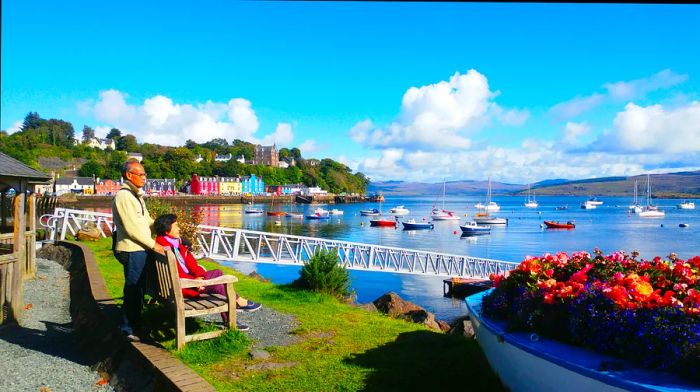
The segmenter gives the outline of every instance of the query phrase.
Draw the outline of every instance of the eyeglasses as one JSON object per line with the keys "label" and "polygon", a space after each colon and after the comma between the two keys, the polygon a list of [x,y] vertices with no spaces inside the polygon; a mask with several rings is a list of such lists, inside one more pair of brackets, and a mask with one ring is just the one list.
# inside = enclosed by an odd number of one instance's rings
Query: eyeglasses
{"label": "eyeglasses", "polygon": [[140,173],[130,172],[130,174],[143,178],[146,178],[146,173]]}

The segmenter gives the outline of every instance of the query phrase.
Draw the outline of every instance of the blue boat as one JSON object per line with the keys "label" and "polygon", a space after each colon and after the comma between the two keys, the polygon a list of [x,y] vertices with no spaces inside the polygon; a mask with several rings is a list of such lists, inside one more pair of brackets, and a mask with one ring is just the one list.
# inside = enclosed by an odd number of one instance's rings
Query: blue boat
{"label": "blue boat", "polygon": [[490,234],[491,228],[490,226],[480,226],[474,221],[469,222],[464,225],[460,225],[461,231],[462,229],[463,234],[468,235],[477,235]]}
{"label": "blue boat", "polygon": [[376,216],[381,215],[380,211],[379,210],[375,208],[376,209],[366,210],[361,210],[360,213],[363,216]]}
{"label": "blue boat", "polygon": [[414,218],[409,220],[410,221],[402,222],[403,228],[405,230],[417,230],[432,229],[434,228],[434,224],[430,222],[416,222]]}

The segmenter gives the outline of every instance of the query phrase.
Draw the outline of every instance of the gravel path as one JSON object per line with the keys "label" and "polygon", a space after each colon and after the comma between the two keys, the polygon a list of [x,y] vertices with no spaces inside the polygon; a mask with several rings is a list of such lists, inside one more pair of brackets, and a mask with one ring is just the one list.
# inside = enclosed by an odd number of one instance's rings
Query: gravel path
{"label": "gravel path", "polygon": [[20,328],[4,328],[0,330],[0,391],[16,392],[25,391],[39,392],[82,391],[114,391],[110,385],[98,385],[101,376],[90,369],[87,359],[78,348],[78,343],[72,332],[69,311],[69,287],[68,272],[61,266],[53,261],[37,258],[37,279],[25,281],[25,303],[28,308],[23,314]]}
{"label": "gravel path", "polygon": [[[290,333],[298,327],[298,323],[293,316],[276,312],[268,308],[263,304],[261,308],[254,312],[237,312],[237,323],[250,326],[250,331],[243,332],[254,341],[253,345],[253,349],[260,349],[271,346],[283,346],[295,343],[299,339],[294,335]],[[205,320],[213,322],[221,322],[220,315],[208,315],[203,317]]]}

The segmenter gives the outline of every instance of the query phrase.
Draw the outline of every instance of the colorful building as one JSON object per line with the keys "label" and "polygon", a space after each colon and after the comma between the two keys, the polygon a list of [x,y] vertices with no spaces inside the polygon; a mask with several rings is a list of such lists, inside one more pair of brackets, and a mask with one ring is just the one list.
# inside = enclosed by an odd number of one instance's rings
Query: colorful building
{"label": "colorful building", "polygon": [[72,193],[88,195],[94,194],[95,180],[93,177],[64,177],[60,178],[57,178],[55,182],[55,192],[57,196],[60,196],[67,193]]}
{"label": "colorful building", "polygon": [[251,176],[246,176],[242,177],[242,194],[250,194],[257,195],[265,193],[265,188],[264,179],[260,178],[253,174],[249,175]]}
{"label": "colorful building", "polygon": [[95,194],[100,195],[114,195],[120,188],[123,182],[117,182],[110,179],[103,179],[97,178],[95,184]]}
{"label": "colorful building", "polygon": [[242,192],[242,186],[240,178],[234,177],[219,177],[219,191],[221,195],[240,195]]}
{"label": "colorful building", "polygon": [[143,190],[146,195],[159,196],[173,196],[177,194],[176,180],[174,179],[147,179],[145,184]]}
{"label": "colorful building", "polygon": [[190,182],[190,193],[197,195],[239,195],[248,193],[257,195],[265,193],[265,185],[263,179],[254,175],[242,177],[200,177],[194,173]]}

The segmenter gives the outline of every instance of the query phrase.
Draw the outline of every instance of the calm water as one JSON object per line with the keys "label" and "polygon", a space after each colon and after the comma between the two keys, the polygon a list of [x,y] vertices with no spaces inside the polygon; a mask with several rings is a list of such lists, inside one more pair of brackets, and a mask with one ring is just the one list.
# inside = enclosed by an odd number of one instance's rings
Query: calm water
{"label": "calm water", "polygon": [[[502,208],[496,215],[510,219],[506,227],[493,227],[490,235],[475,237],[462,237],[458,226],[476,214],[474,203],[483,202],[484,197],[448,197],[445,202],[446,209],[468,216],[459,221],[435,222],[435,230],[405,231],[400,229],[369,227],[368,217],[359,216],[360,209],[379,208],[378,203],[341,204],[324,206],[344,210],[344,215],[323,221],[282,218],[282,226],[274,226],[275,217],[243,215],[243,205],[222,205],[200,206],[204,213],[204,224],[326,238],[425,250],[518,262],[526,256],[563,251],[570,252],[582,250],[590,252],[598,246],[605,254],[620,250],[640,252],[642,258],[662,257],[674,252],[683,259],[700,254],[700,210],[680,210],[675,207],[681,200],[653,200],[667,215],[663,218],[641,218],[626,211],[632,198],[603,197],[604,204],[593,210],[581,210],[580,205],[584,197],[538,197],[539,209],[528,209],[523,206],[525,197],[497,197],[493,198]],[[466,312],[464,302],[443,297],[443,278],[374,272],[351,271],[352,287],[356,290],[359,302],[364,303],[372,301],[387,291],[393,291],[435,313],[437,318],[450,320]],[[397,205],[404,205],[412,213],[403,219],[429,220],[429,213],[435,201],[434,197],[387,197],[381,208],[384,212]],[[228,263],[246,273],[256,271],[276,283],[288,283],[297,278],[299,267],[249,263]],[[541,227],[543,220],[576,221],[575,230],[548,230]],[[306,212],[317,206],[293,206],[297,211]],[[554,207],[567,205],[569,210],[559,211]],[[689,223],[689,228],[679,228],[679,223]],[[289,210],[291,206],[285,205],[282,210]]]}
{"label": "calm water", "polygon": [[[244,215],[242,205],[203,206],[204,223],[207,224],[343,240],[425,250],[519,262],[526,256],[561,251],[570,252],[584,250],[590,252],[597,246],[605,253],[621,250],[629,251],[638,250],[644,259],[676,252],[681,259],[700,254],[700,210],[678,210],[675,206],[681,201],[660,199],[654,202],[667,213],[664,219],[642,218],[626,212],[631,198],[604,198],[604,204],[593,210],[581,210],[580,203],[586,198],[578,197],[538,197],[539,209],[523,208],[524,197],[494,197],[502,209],[497,215],[509,218],[509,224],[504,227],[493,227],[490,235],[475,237],[461,237],[457,221],[435,222],[435,229],[431,231],[404,231],[400,229],[369,227],[368,218],[360,216],[359,210],[378,207],[378,203],[369,203],[326,206],[344,210],[344,216],[318,221],[282,218],[282,226],[275,226],[273,217]],[[393,291],[435,313],[438,318],[449,319],[465,314],[464,302],[444,298],[442,278],[373,272],[351,271],[351,277],[360,303],[370,302],[387,291]],[[397,205],[403,205],[411,211],[410,217],[427,220],[436,197],[387,197],[381,208],[385,212]],[[288,283],[298,277],[298,267],[248,263],[230,263],[244,272],[256,271],[278,283]],[[458,222],[463,223],[477,212],[473,206],[484,198],[474,197],[448,197],[445,202],[445,208],[468,216]],[[575,230],[548,230],[540,227],[543,220],[576,220]],[[297,211],[306,212],[317,206],[295,206]],[[554,207],[567,205],[569,210],[559,211]],[[679,223],[689,223],[689,228],[678,228]],[[290,206],[282,206],[282,210],[289,210]],[[258,205],[266,210],[267,205]]]}

